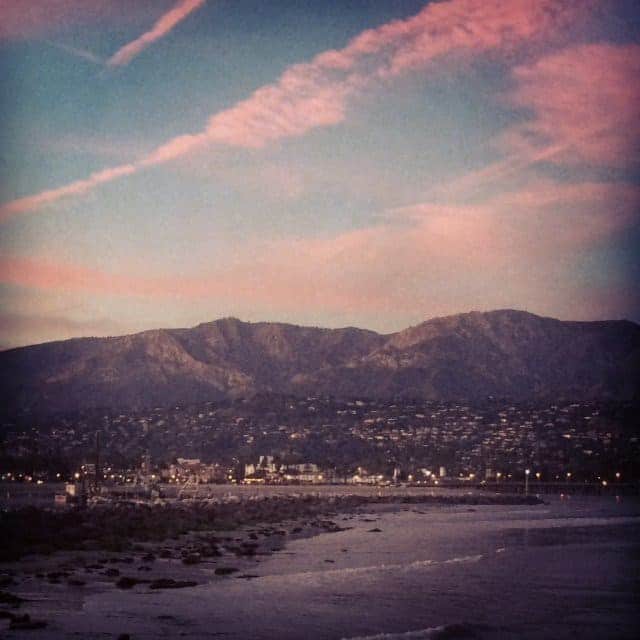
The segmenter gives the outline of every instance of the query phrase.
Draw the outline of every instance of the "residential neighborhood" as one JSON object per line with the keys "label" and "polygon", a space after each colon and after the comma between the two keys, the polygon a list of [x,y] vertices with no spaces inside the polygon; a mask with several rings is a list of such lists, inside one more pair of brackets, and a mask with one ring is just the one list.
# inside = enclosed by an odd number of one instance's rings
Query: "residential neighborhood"
{"label": "residential neighborhood", "polygon": [[90,411],[43,420],[27,416],[2,422],[0,449],[0,477],[4,480],[56,480],[94,469],[97,455],[105,481],[133,483],[151,479],[171,483],[383,483],[389,482],[436,483],[456,479],[498,481],[521,476],[527,468],[538,481],[638,479],[640,452],[637,431],[637,411],[634,406],[603,402],[571,402],[530,405],[516,404],[491,398],[482,404],[424,401],[339,400],[327,397],[298,398],[264,394],[248,400],[123,412]]}

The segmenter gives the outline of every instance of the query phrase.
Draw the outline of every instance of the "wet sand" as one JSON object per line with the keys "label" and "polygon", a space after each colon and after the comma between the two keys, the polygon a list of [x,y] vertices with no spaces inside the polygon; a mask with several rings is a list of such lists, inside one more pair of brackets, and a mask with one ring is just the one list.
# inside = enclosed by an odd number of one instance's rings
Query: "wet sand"
{"label": "wet sand", "polygon": [[[381,531],[375,526],[376,514],[397,510],[463,504],[470,510],[479,503],[523,503],[523,497],[465,495],[454,498],[450,496],[314,496],[309,494],[264,497],[223,503],[175,504],[156,507],[129,504],[96,508],[69,514],[51,514],[28,510],[22,514],[25,524],[36,522],[50,529],[58,522],[79,527],[69,541],[60,538],[61,531],[57,531],[46,555],[27,552],[38,548],[48,531],[31,531],[19,540],[19,531],[13,531],[8,549],[19,557],[0,564],[0,579],[3,583],[0,594],[0,629],[14,628],[11,635],[37,631],[40,637],[54,637],[60,616],[82,611],[89,599],[112,592],[117,600],[125,591],[135,598],[163,591],[190,591],[201,586],[226,581],[251,581],[261,575],[260,565],[274,554],[287,554],[287,545],[324,533],[340,533],[350,529],[353,521],[371,524],[369,532],[375,534]],[[96,529],[107,520],[122,528],[124,537],[114,538],[112,529],[101,539]],[[161,517],[179,522],[162,530],[172,534],[159,536],[152,529]],[[115,541],[119,545],[125,540],[125,548],[115,551],[104,549]],[[14,528],[21,523],[16,511],[11,522]],[[336,561],[326,557],[326,566]]]}

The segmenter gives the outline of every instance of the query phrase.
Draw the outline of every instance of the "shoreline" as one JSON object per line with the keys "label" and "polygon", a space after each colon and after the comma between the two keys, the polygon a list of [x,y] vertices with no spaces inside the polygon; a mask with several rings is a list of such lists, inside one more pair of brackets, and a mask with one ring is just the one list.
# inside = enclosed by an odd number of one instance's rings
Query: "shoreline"
{"label": "shoreline", "polygon": [[376,495],[341,494],[333,495],[286,493],[273,495],[233,496],[224,498],[157,503],[149,502],[117,501],[61,510],[31,506],[0,510],[0,527],[3,531],[5,540],[0,552],[0,564],[14,561],[31,554],[47,555],[60,551],[128,551],[135,543],[158,542],[191,532],[204,531],[233,531],[241,527],[351,511],[356,508],[384,504],[464,505],[535,505],[543,502],[538,496],[517,494],[483,494],[477,493],[453,494],[392,494],[380,492]]}
{"label": "shoreline", "polygon": [[[114,588],[142,593],[157,590],[189,588],[216,580],[252,579],[261,561],[284,549],[288,541],[347,530],[349,521],[353,516],[411,506],[538,505],[543,501],[532,497],[501,495],[420,496],[284,496],[216,502],[158,505],[130,504],[101,505],[59,512],[28,508],[2,513],[2,529],[7,533],[0,563],[0,625],[6,629],[41,629],[47,626],[46,615],[41,617],[48,601],[64,607],[85,596]],[[42,546],[45,538],[50,539],[47,547]]]}

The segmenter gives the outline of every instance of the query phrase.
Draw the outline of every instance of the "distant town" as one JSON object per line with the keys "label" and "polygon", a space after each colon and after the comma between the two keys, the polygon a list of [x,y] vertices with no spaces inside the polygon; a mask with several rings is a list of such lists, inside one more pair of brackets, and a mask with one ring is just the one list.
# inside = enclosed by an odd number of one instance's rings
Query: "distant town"
{"label": "distant town", "polygon": [[638,408],[634,405],[603,402],[561,402],[545,404],[516,404],[491,398],[476,404],[424,401],[339,400],[327,397],[298,398],[265,394],[244,400],[116,412],[95,410],[43,419],[27,416],[3,420],[0,432],[0,478],[5,482],[86,482],[108,486],[151,486],[158,483],[192,486],[214,483],[277,484],[392,484],[432,485],[458,483],[505,485],[511,482],[606,484],[636,482],[639,478]]}

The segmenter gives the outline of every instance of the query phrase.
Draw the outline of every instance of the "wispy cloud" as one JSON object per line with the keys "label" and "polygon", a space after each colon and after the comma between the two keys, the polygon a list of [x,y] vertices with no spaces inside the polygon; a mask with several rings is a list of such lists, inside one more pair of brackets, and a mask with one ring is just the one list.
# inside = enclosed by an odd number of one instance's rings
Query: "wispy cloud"
{"label": "wispy cloud", "polygon": [[17,214],[32,210],[67,197],[83,194],[102,184],[110,182],[118,178],[135,173],[137,169],[134,164],[125,164],[112,168],[108,168],[92,174],[87,178],[70,183],[66,185],[12,201],[0,207],[0,223]]}
{"label": "wispy cloud", "polygon": [[144,33],[133,41],[125,45],[108,59],[107,65],[111,67],[116,67],[126,65],[152,43],[167,35],[173,28],[190,14],[204,5],[206,0],[182,0],[170,10],[159,18],[150,30]]}
{"label": "wispy cloud", "polygon": [[[142,274],[124,265],[116,272],[42,257],[8,255],[0,258],[0,283],[44,291],[154,300],[188,305],[214,299],[226,309],[276,310],[280,313],[341,313],[353,318],[390,312],[397,314],[448,312],[471,306],[486,308],[517,305],[525,293],[533,309],[565,308],[566,301],[551,299],[554,291],[579,286],[565,269],[568,262],[579,264],[592,248],[630,227],[640,202],[638,186],[598,182],[569,184],[548,180],[540,180],[472,205],[422,203],[396,210],[380,224],[323,237],[295,237],[249,240],[223,267],[180,275],[152,272]],[[586,305],[589,300],[586,290],[579,292]],[[611,313],[604,306],[592,315]],[[618,275],[618,284],[624,285],[624,275]],[[572,309],[566,306],[566,316],[572,315]]]}
{"label": "wispy cloud", "polygon": [[44,40],[45,44],[61,50],[71,55],[88,61],[101,66],[106,62],[101,58],[88,50],[49,40]]}
{"label": "wispy cloud", "polygon": [[534,154],[551,144],[562,147],[562,152],[554,155],[552,162],[565,165],[589,164],[603,166],[624,166],[640,161],[640,45],[591,44],[571,47],[542,58],[534,63],[517,67],[513,73],[517,85],[507,98],[513,105],[528,110],[533,116],[505,132],[504,141],[508,148]]}
{"label": "wispy cloud", "polygon": [[73,27],[80,27],[97,24],[113,26],[128,23],[137,25],[147,23],[150,12],[157,9],[158,2],[169,4],[166,0],[92,0],[0,0],[0,40],[12,40],[28,38],[42,38],[46,34],[52,36]]}
{"label": "wispy cloud", "polygon": [[426,67],[444,58],[467,63],[476,56],[491,52],[512,51],[533,40],[551,38],[570,22],[574,21],[592,4],[590,0],[578,0],[570,4],[559,0],[543,0],[533,3],[527,0],[452,0],[428,5],[412,18],[392,22],[359,34],[344,49],[325,51],[310,62],[290,66],[275,83],[258,89],[251,97],[211,117],[205,129],[198,133],[179,136],[160,146],[134,164],[113,168],[67,186],[12,201],[0,207],[0,221],[64,197],[84,192],[103,183],[151,166],[165,163],[212,144],[249,148],[259,148],[283,139],[302,135],[314,129],[336,125],[344,121],[355,98],[367,90],[403,73]]}
{"label": "wispy cloud", "polygon": [[475,190],[492,186],[541,164],[560,166],[570,170],[580,166],[611,167],[629,167],[640,162],[640,56],[640,44],[619,45],[599,43],[587,45],[570,46],[540,58],[534,62],[518,66],[511,71],[512,86],[501,98],[501,102],[524,111],[521,120],[501,132],[495,141],[497,146],[505,155],[498,160],[446,182],[436,185],[428,192],[432,197],[472,196]]}

